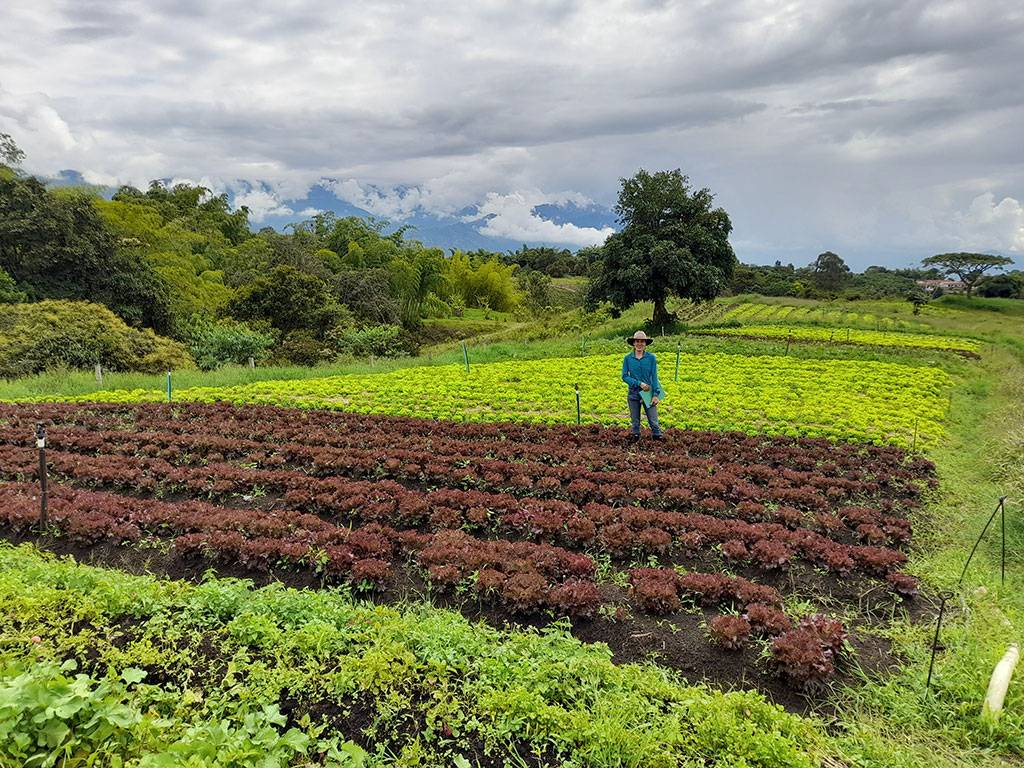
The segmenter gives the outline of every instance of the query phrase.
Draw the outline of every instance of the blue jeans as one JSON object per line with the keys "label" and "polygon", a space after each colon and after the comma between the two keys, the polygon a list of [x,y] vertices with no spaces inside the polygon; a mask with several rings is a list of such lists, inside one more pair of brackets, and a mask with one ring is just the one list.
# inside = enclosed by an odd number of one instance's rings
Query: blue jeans
{"label": "blue jeans", "polygon": [[627,401],[630,412],[632,434],[639,436],[641,431],[640,422],[640,418],[641,408],[645,411],[647,420],[653,435],[659,436],[661,432],[658,420],[657,409],[657,405],[646,406],[640,397],[627,396]]}

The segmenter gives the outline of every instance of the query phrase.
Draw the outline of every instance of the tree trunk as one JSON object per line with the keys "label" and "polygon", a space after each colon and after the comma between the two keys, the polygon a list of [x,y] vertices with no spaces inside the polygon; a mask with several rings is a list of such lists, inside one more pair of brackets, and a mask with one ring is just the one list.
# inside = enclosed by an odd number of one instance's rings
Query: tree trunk
{"label": "tree trunk", "polygon": [[652,320],[654,327],[659,328],[664,325],[671,324],[675,319],[675,315],[669,313],[666,308],[666,299],[662,297],[654,300],[654,315]]}

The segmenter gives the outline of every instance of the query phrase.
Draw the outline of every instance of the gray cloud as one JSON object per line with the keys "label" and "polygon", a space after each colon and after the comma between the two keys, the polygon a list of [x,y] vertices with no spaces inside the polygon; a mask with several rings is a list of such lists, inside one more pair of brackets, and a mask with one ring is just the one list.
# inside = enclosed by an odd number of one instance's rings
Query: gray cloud
{"label": "gray cloud", "polygon": [[522,201],[561,199],[573,194],[612,204],[620,178],[639,168],[683,168],[698,186],[709,186],[734,219],[737,250],[749,261],[787,257],[805,263],[827,247],[862,265],[886,258],[913,259],[955,246],[1022,252],[1024,171],[1019,125],[1024,124],[1024,11],[1017,0],[936,0],[669,2],[614,0],[503,3],[363,4],[300,0],[263,9],[250,2],[13,0],[5,5],[5,33],[0,44],[0,130],[13,134],[29,155],[28,169],[44,173],[74,167],[96,181],[144,183],[159,176],[202,180],[218,188],[259,189],[264,210],[285,209],[321,177],[352,182],[345,189],[400,189],[377,203],[403,214],[413,205],[446,215],[472,204],[494,209],[489,230],[512,233],[530,227]]}

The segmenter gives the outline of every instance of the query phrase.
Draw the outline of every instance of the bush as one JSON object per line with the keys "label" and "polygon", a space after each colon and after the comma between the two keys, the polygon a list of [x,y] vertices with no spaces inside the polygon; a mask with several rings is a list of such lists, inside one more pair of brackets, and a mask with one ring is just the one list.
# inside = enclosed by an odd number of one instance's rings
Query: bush
{"label": "bush", "polygon": [[197,317],[187,322],[182,332],[183,339],[199,368],[203,370],[211,370],[230,363],[242,364],[247,363],[250,357],[259,362],[266,358],[275,341],[272,334],[252,329],[243,323],[227,320],[216,322]]}
{"label": "bush", "polygon": [[338,353],[355,357],[397,357],[408,353],[408,340],[401,327],[396,325],[377,325],[364,328],[351,328],[337,327],[328,332],[327,341]]}
{"label": "bush", "polygon": [[320,363],[333,359],[334,353],[330,345],[317,339],[312,332],[304,330],[299,330],[288,333],[274,353],[271,362],[307,366],[314,366]]}
{"label": "bush", "polygon": [[88,302],[54,300],[32,303],[8,305],[0,318],[0,376],[10,378],[35,374],[54,368],[90,369],[98,363],[108,370],[125,371],[156,372],[194,367],[193,359],[183,345],[155,334],[152,330],[131,328],[105,306]]}
{"label": "bush", "polygon": [[0,268],[0,304],[10,304],[23,302],[27,300],[27,294],[19,290],[15,281],[4,269]]}

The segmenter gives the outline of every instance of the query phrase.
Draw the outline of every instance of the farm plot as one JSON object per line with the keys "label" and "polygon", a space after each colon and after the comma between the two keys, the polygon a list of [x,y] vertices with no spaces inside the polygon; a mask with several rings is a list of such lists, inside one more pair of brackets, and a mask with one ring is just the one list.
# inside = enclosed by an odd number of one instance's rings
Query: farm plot
{"label": "farm plot", "polygon": [[826,305],[793,305],[751,302],[745,302],[731,306],[721,319],[728,321],[737,321],[747,324],[778,324],[784,321],[788,324],[792,323],[868,329],[889,332],[926,332],[931,329],[925,323],[878,315],[868,312],[855,311],[836,308]]}
{"label": "farm plot", "polygon": [[[703,335],[740,337],[758,339],[791,339],[798,342],[829,343],[842,343],[866,346],[943,350],[956,352],[966,356],[977,357],[980,351],[980,342],[967,338],[928,334],[865,330],[846,327],[831,327],[766,324],[751,324],[735,327],[696,329],[693,333]],[[778,314],[774,319],[782,319]]]}
{"label": "farm plot", "polygon": [[[943,370],[872,361],[795,359],[783,356],[748,356],[724,354],[682,354],[679,363],[679,381],[675,381],[675,356],[670,353],[659,356],[661,382],[668,394],[660,411],[661,422],[668,427],[817,437],[913,447],[934,445],[941,436],[951,378]],[[471,366],[469,374],[459,365],[406,368],[380,374],[339,376],[301,381],[267,381],[237,387],[184,389],[172,395],[182,401],[248,403],[463,421],[563,424],[577,421],[574,386],[580,385],[583,424],[628,424],[624,387],[618,378],[621,356],[597,356],[494,363]],[[156,402],[167,396],[155,391],[109,391],[66,399],[75,401]]]}
{"label": "farm plot", "polygon": [[[626,451],[618,431],[603,428],[501,424],[454,424],[253,406],[51,404],[0,406],[0,525],[10,538],[30,537],[38,512],[33,426],[39,419],[49,425],[50,535],[79,553],[122,560],[132,550],[160,560],[172,574],[199,575],[209,567],[307,585],[344,583],[385,600],[424,595],[494,620],[535,621],[571,615],[578,636],[607,642],[621,659],[642,658],[656,649],[685,674],[726,682],[751,681],[785,699],[793,683],[806,688],[825,680],[860,650],[871,655],[855,631],[879,601],[891,607],[915,595],[916,582],[901,571],[912,534],[908,514],[918,507],[923,489],[935,482],[932,463],[893,447],[830,443],[826,440],[676,431],[654,449]],[[825,614],[823,607],[839,603],[842,621]]]}

